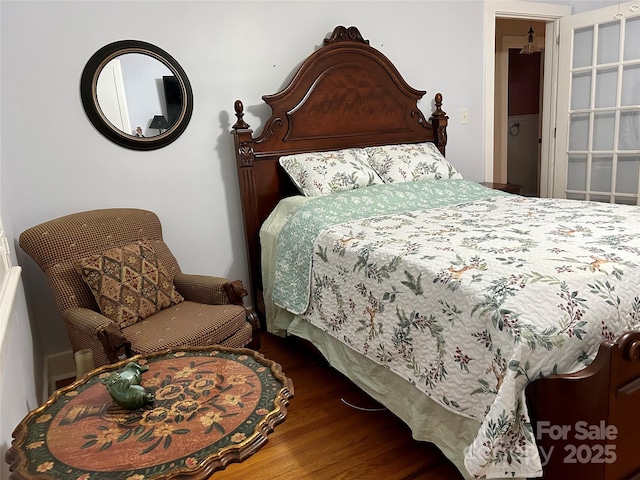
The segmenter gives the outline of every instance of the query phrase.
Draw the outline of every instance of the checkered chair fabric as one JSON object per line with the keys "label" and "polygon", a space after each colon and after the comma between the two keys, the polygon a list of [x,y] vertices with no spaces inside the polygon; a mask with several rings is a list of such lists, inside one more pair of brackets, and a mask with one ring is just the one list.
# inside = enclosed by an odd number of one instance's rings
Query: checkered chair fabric
{"label": "checkered chair fabric", "polygon": [[78,260],[141,240],[150,243],[184,301],[155,313],[132,325],[118,329],[131,344],[131,354],[150,352],[177,346],[198,346],[216,344],[232,347],[248,346],[257,332],[256,326],[251,324],[252,315],[248,316],[244,306],[231,304],[225,290],[228,279],[221,277],[185,274],[163,239],[161,224],[156,214],[147,210],[127,208],[114,208],[75,213],[42,223],[23,231],[19,239],[20,246],[44,272],[53,291],[58,309],[64,321],[73,351],[88,348],[93,349],[95,366],[106,364],[109,360],[99,336],[113,321],[101,314],[93,294],[74,266]]}

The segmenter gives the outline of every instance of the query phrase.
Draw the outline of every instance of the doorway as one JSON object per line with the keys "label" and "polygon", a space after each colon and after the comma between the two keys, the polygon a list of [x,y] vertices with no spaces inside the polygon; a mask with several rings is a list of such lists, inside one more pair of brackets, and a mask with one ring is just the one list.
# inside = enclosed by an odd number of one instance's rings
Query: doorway
{"label": "doorway", "polygon": [[[485,105],[484,180],[503,183],[507,169],[495,164],[494,147],[501,148],[495,139],[501,132],[494,127],[500,112],[495,111],[496,77],[496,19],[512,19],[541,20],[545,22],[544,71],[542,106],[540,196],[640,204],[640,179],[633,187],[629,180],[639,170],[637,125],[638,119],[637,108],[640,104],[632,86],[637,85],[639,55],[637,47],[640,34],[640,18],[638,0],[623,2],[608,0],[600,2],[611,6],[592,10],[575,6],[581,13],[571,14],[572,7],[542,3],[505,0],[485,0],[485,20],[484,39],[486,64],[485,75]],[[592,62],[583,64],[574,57],[571,66],[569,61],[571,49],[577,45],[591,51]],[[589,70],[594,79],[584,88],[589,77]],[[607,88],[608,83],[619,86]],[[583,107],[580,100],[588,103]]]}
{"label": "doorway", "polygon": [[[544,74],[544,42],[545,22],[516,19],[496,19],[495,31],[496,47],[494,141],[494,182],[521,185],[520,193],[527,196],[540,196],[542,118]],[[533,43],[536,51],[527,53],[523,48],[528,42],[529,31],[533,32]],[[542,32],[541,36],[535,33]]]}
{"label": "doorway", "polygon": [[[485,104],[484,181],[506,183],[508,171],[507,159],[508,123],[508,87],[507,76],[508,60],[508,48],[522,48],[527,39],[529,22],[533,22],[533,26],[539,45],[544,48],[541,60],[543,64],[540,85],[541,92],[539,114],[539,142],[535,150],[540,151],[538,165],[539,170],[537,191],[541,197],[551,196],[553,185],[553,167],[555,116],[555,106],[557,91],[554,79],[557,74],[558,60],[557,39],[559,27],[559,19],[571,13],[571,6],[540,3],[503,0],[485,0],[485,7]],[[509,22],[520,21],[520,25],[501,36],[501,42],[506,45],[506,53],[500,54],[501,47],[496,31],[497,20]],[[504,67],[504,80],[495,72]]]}

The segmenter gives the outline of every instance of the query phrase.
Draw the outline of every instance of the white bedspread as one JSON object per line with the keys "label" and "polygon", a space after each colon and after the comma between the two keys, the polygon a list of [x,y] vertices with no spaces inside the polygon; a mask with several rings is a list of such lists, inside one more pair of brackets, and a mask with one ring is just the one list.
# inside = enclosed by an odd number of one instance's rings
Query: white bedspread
{"label": "white bedspread", "polygon": [[551,199],[539,199],[500,194],[465,180],[444,180],[409,184],[376,186],[296,203],[279,238],[273,300],[284,309],[303,315],[309,322],[407,380],[449,410],[481,422],[481,429],[465,455],[465,467],[473,475],[491,478],[541,476],[541,464],[525,404],[524,387],[538,376],[579,370],[591,362],[602,339],[613,339],[623,332],[640,326],[640,211],[637,207]]}

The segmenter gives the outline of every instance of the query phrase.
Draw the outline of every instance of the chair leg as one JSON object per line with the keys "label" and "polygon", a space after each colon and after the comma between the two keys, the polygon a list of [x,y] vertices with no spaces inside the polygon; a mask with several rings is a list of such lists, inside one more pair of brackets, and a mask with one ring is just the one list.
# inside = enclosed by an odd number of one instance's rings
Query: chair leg
{"label": "chair leg", "polygon": [[252,308],[246,309],[245,307],[247,320],[252,326],[252,338],[251,342],[246,347],[255,350],[259,350],[261,346],[260,337],[261,330],[260,325],[260,321],[258,315]]}

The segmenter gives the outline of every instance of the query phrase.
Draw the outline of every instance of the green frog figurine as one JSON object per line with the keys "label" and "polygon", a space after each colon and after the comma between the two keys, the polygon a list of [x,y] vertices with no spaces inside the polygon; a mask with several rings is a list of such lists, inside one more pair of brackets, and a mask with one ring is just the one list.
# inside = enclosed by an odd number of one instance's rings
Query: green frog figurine
{"label": "green frog figurine", "polygon": [[153,401],[153,395],[145,390],[141,385],[141,377],[143,372],[147,371],[149,367],[145,365],[140,365],[135,362],[130,362],[121,370],[110,373],[109,376],[101,381],[105,385],[107,390],[115,402],[126,409],[132,410],[143,407]]}

